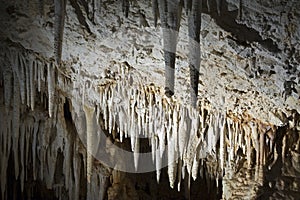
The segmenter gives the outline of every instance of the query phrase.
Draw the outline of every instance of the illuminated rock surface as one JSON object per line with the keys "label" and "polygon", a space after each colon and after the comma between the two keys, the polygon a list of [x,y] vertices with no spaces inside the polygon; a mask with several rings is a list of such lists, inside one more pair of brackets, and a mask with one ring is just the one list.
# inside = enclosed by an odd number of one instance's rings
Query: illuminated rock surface
{"label": "illuminated rock surface", "polygon": [[[219,1],[203,1],[202,6],[200,38],[197,42],[197,1],[148,1],[87,1],[83,0],[57,1],[1,1],[1,5],[0,114],[1,199],[57,198],[62,199],[162,199],[167,198],[246,199],[300,199],[300,193],[300,48],[300,3],[296,1]],[[165,14],[167,22],[161,26],[163,19],[156,19],[162,12],[165,2],[169,10]],[[164,88],[173,84],[174,90],[169,93]],[[170,75],[170,81],[164,81]],[[194,80],[199,74],[199,81]],[[201,60],[196,57],[201,54]],[[197,66],[202,61],[198,71]]]}

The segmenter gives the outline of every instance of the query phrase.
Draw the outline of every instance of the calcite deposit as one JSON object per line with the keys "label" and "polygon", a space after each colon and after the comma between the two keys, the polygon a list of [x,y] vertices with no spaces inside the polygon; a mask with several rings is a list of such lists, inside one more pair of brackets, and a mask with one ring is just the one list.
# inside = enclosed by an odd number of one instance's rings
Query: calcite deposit
{"label": "calcite deposit", "polygon": [[150,1],[72,0],[9,1],[1,0],[0,61],[0,155],[1,199],[162,199],[166,198],[187,199],[300,199],[300,11],[300,2],[296,0],[287,1],[269,0],[222,0],[154,0]]}

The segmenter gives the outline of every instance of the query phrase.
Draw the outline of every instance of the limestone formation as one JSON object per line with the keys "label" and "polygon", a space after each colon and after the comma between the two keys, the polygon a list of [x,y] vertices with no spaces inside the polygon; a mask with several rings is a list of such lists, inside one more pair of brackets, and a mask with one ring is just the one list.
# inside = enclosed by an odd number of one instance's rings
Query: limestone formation
{"label": "limestone formation", "polygon": [[[300,75],[300,25],[299,1],[218,0],[214,1],[190,0],[179,1],[165,0],[141,1],[78,0],[50,1],[14,1],[2,0],[0,8],[1,17],[0,46],[0,155],[1,199],[57,198],[62,199],[152,199],[169,196],[175,198],[197,198],[201,192],[203,198],[239,199],[243,197],[269,199],[282,197],[296,199],[300,197]],[[141,15],[148,24],[141,26]]]}

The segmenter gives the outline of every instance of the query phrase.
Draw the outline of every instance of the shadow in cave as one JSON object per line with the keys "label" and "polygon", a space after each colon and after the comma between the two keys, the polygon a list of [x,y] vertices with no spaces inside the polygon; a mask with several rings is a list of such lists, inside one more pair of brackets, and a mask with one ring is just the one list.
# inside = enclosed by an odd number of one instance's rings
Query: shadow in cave
{"label": "shadow in cave", "polygon": [[[24,171],[22,172],[20,171],[16,177],[15,170],[14,154],[11,152],[8,161],[7,173],[6,177],[7,189],[3,199],[16,200],[24,200],[28,199],[37,200],[42,199],[47,200],[64,199],[68,199],[68,192],[64,185],[65,180],[65,176],[62,172],[64,160],[65,159],[64,154],[60,149],[57,153],[57,156],[55,170],[53,180],[52,189],[50,189],[45,182],[46,178],[45,171],[44,172],[44,180],[40,180],[39,174],[35,178],[35,174],[41,173],[39,169],[46,170],[48,169],[42,168],[42,158],[37,155],[36,160],[36,169],[39,171],[33,172],[33,157],[34,153],[32,151],[33,141],[33,137],[32,132],[29,132],[28,143],[26,143],[24,148],[28,150],[28,154],[27,161],[24,165],[19,168],[24,167]],[[69,99],[67,97],[63,107],[64,111],[64,119],[66,124],[67,136],[71,143],[75,143],[75,139],[78,134],[71,115]],[[86,199],[87,187],[84,168],[80,167],[80,186],[79,199]],[[39,112],[44,110],[42,105],[37,104],[34,113],[39,117]],[[76,156],[80,157],[81,166],[84,166],[84,159],[82,155],[78,152]],[[58,189],[62,190],[60,198],[56,198]],[[45,123],[45,119],[39,119],[39,123],[41,124]],[[24,184],[22,187],[21,182],[22,176],[24,176]],[[28,113],[23,116],[24,118],[28,117]],[[74,151],[71,147],[68,151]],[[72,152],[71,154],[75,155],[77,152]],[[21,156],[21,151],[17,153]],[[0,200],[2,200],[2,196],[0,194]],[[40,131],[36,134],[42,134]],[[37,144],[37,146],[42,145],[43,144]],[[54,131],[53,134],[57,134]],[[34,152],[37,154],[39,152]]]}
{"label": "shadow in cave", "polygon": [[[38,180],[34,180],[32,167],[29,167],[32,162],[32,153],[29,153],[27,162],[29,166],[24,167],[26,168],[24,172],[25,179],[23,188],[23,192],[21,187],[21,182],[20,177],[16,178],[15,173],[15,166],[13,154],[12,152],[9,157],[7,171],[7,190],[6,199],[13,200],[25,200],[29,199],[36,200],[40,199],[49,200],[54,200],[59,199],[55,197],[55,191],[51,189],[48,189],[46,185],[43,181]],[[0,196],[0,200],[2,199],[1,194]]]}
{"label": "shadow in cave", "polygon": [[[258,188],[256,199],[260,200],[269,199],[300,199],[300,192],[292,188],[296,185],[300,186],[300,175],[296,176],[292,172],[293,168],[291,163],[293,159],[289,152],[286,152],[284,156],[286,160],[283,160],[282,154],[285,150],[282,148],[290,148],[283,145],[284,136],[287,143],[289,144],[291,138],[297,136],[296,132],[291,131],[287,125],[286,126],[281,127],[280,126],[276,132],[275,141],[275,146],[278,157],[273,165],[269,169],[268,164],[264,166],[264,174],[263,185]],[[268,158],[269,162],[271,162],[276,158]]]}
{"label": "shadow in cave", "polygon": [[[168,173],[168,167],[161,168],[161,171],[159,183],[157,183],[157,176],[156,171],[149,172],[145,173],[126,173],[125,175],[126,177],[134,187],[139,199],[151,199],[170,200],[196,199],[209,200],[222,199],[222,194],[223,190],[222,185],[222,179],[218,179],[218,183],[216,183],[216,179],[208,169],[204,159],[203,164],[199,166],[197,178],[195,181],[191,176],[190,179],[190,191],[188,188],[188,177],[189,175],[186,169],[184,167],[185,173],[185,179],[181,179],[180,190],[178,192],[178,183],[179,179],[178,174],[174,184],[174,188],[171,188],[170,185]],[[151,148],[148,144],[147,140],[145,139],[140,141],[143,147],[140,151],[145,153],[151,151]],[[130,147],[130,142],[127,137],[124,142],[125,146]],[[176,170],[182,170],[181,168],[179,169]]]}
{"label": "shadow in cave", "polygon": [[[210,15],[221,28],[233,34],[234,38],[231,39],[234,39],[237,43],[238,44],[244,46],[249,46],[248,42],[257,42],[263,46],[266,49],[271,52],[276,53],[280,52],[280,50],[276,44],[270,39],[263,39],[259,32],[252,28],[247,27],[247,26],[242,24],[238,24],[236,20],[237,20],[238,14],[239,16],[238,10],[228,11],[227,9],[228,5],[227,1],[220,1],[222,2],[220,6],[220,15],[218,14],[218,10],[216,1],[209,1],[206,3],[206,1],[202,1],[203,4],[202,9],[202,13],[204,13]],[[208,9],[207,3],[209,2],[209,3],[210,8]]]}
{"label": "shadow in cave", "polygon": [[169,184],[168,174],[167,171],[167,167],[166,167],[161,170],[161,174],[159,183],[157,183],[156,178],[156,172],[141,173],[137,174],[133,174],[127,173],[126,175],[131,181],[135,185],[135,189],[138,193],[139,199],[156,199],[165,200],[170,199],[174,200],[193,199],[211,200],[218,199],[222,199],[222,181],[220,178],[218,181],[218,188],[215,179],[208,180],[209,178],[205,176],[198,176],[194,182],[191,177],[190,192],[188,189],[188,182],[187,178],[188,174],[187,171],[185,172],[186,176],[184,180],[181,180],[180,192],[177,189],[177,183],[175,183],[173,190]]}

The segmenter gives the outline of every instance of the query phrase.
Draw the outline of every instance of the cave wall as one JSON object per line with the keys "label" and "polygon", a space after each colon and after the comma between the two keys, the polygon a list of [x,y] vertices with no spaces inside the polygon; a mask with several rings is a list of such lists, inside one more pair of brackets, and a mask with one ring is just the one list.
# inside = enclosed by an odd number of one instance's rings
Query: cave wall
{"label": "cave wall", "polygon": [[[189,106],[190,100],[188,14],[182,11],[176,55],[174,96],[170,98],[164,95],[165,60],[160,19],[156,25],[149,1],[130,2],[128,6],[116,1],[97,1],[94,7],[91,1],[66,1],[66,16],[57,15],[60,11],[52,1],[2,1],[1,9],[1,101],[1,199],[11,198],[16,190],[19,198],[26,199],[33,195],[37,198],[49,194],[61,198],[94,199],[98,197],[115,198],[128,189],[128,198],[138,198],[137,189],[129,175],[118,172],[125,166],[127,171],[133,172],[143,167],[142,163],[154,159],[148,168],[156,171],[156,179],[160,180],[161,173],[167,173],[171,187],[180,189],[183,175],[179,171],[194,179],[204,177],[207,186],[211,183],[214,187],[222,180],[223,199],[238,198],[247,193],[251,198],[278,198],[282,195],[299,198],[299,130],[299,89],[299,64],[300,40],[298,1],[218,1],[202,2],[202,20],[200,36],[201,58],[197,108]],[[106,148],[112,143],[134,153],[125,158],[132,162],[126,164],[107,160],[105,164],[114,165],[116,171],[104,166],[97,142]],[[148,146],[137,139],[141,134],[149,139],[150,148],[160,149],[156,156],[152,151],[144,161],[137,150]],[[177,163],[169,164],[158,153],[170,158],[180,158]],[[168,165],[168,170],[161,172],[160,167]],[[63,20],[65,29],[59,34],[56,30],[61,30]],[[7,187],[11,180],[15,189]],[[107,150],[110,156],[116,150]],[[163,147],[164,142],[168,144],[169,148]],[[17,181],[12,181],[13,175]]]}

